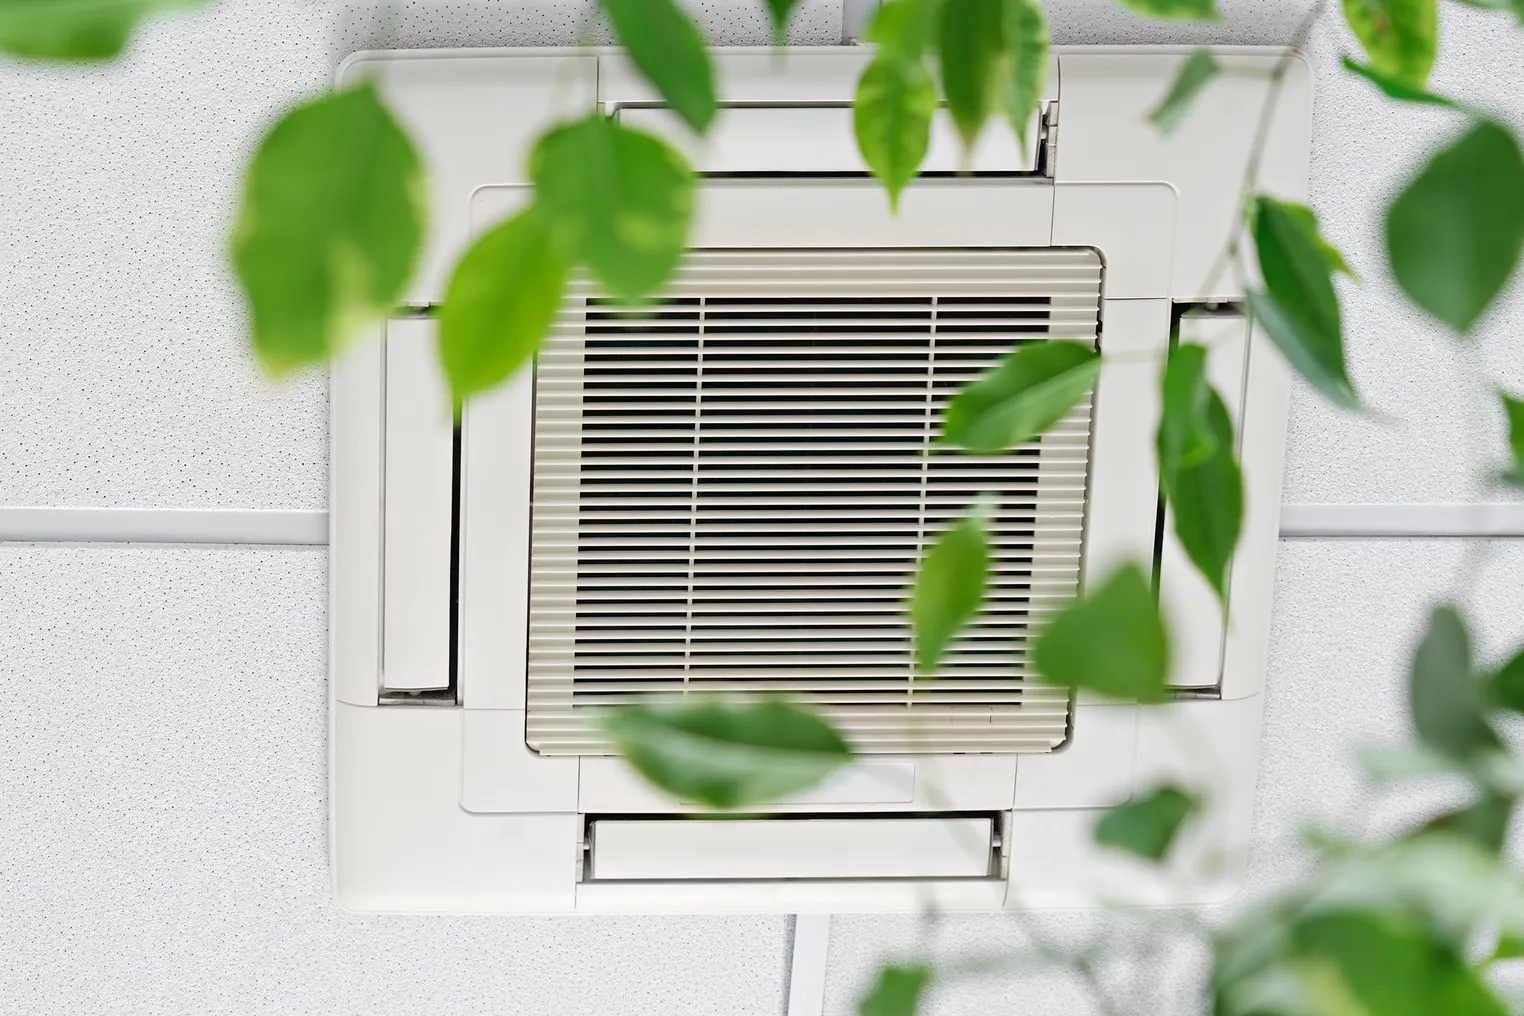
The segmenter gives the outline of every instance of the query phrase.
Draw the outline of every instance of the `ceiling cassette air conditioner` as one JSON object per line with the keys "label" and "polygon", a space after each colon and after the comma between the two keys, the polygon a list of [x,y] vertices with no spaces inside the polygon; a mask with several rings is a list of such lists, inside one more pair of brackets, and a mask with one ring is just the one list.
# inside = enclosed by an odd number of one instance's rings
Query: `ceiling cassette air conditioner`
{"label": "ceiling cassette air conditioner", "polygon": [[[1289,381],[1286,364],[1243,316],[1241,282],[1213,267],[1232,232],[1260,113],[1274,99],[1255,187],[1294,200],[1306,192],[1311,76],[1301,57],[1276,49],[1215,49],[1226,68],[1168,137],[1147,121],[1188,50],[1059,48],[1025,146],[992,124],[965,171],[950,127],[938,120],[928,161],[894,216],[852,146],[850,101],[868,53],[856,48],[716,53],[722,109],[709,139],[693,140],[618,52],[528,50],[365,53],[346,60],[340,77],[372,76],[420,144],[431,180],[433,219],[410,307],[346,353],[332,374],[331,853],[336,898],[348,909],[419,912],[860,910],[1070,907],[1106,900],[1205,904],[1233,893],[1246,856],[1256,776]],[[636,313],[590,288],[574,292],[534,368],[469,405],[457,430],[436,360],[431,310],[468,240],[526,202],[525,150],[542,129],[592,107],[675,140],[701,174],[691,253],[657,303]],[[645,694],[784,692],[835,720],[859,758],[817,788],[740,820],[711,818],[650,788],[616,755],[587,717]],[[1207,342],[1210,374],[1235,419],[1246,483],[1245,531],[1230,573],[1230,617],[1178,547],[1161,506],[1154,451],[1160,370],[1178,338]],[[1123,559],[1150,562],[1173,628],[1175,698],[1161,707],[1072,696],[1033,681],[1024,643],[1056,608]],[[1094,392],[1043,438],[1000,457],[926,455],[948,396],[1016,345],[1052,337],[1096,343],[1108,356]],[[907,582],[927,541],[980,494],[993,494],[995,562],[988,606],[935,681],[914,681],[902,607]],[[1090,842],[1100,810],[1165,779],[1201,790],[1209,804],[1160,872]]]}

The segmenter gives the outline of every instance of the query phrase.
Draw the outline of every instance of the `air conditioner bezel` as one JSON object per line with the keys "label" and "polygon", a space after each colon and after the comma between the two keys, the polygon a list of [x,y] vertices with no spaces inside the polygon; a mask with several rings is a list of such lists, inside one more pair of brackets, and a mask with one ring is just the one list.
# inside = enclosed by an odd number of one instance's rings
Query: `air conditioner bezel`
{"label": "air conditioner bezel", "polygon": [[[527,562],[527,500],[512,478],[528,474],[530,378],[524,375],[469,405],[460,446],[459,533],[439,532],[440,491],[423,492],[429,543],[414,557],[438,584],[437,549],[458,537],[461,549],[455,696],[383,705],[381,669],[387,567],[386,532],[415,533],[410,517],[387,513],[384,462],[435,463],[451,436],[423,425],[400,435],[387,415],[388,383],[423,406],[445,405],[438,376],[412,369],[387,377],[432,326],[425,315],[388,322],[344,354],[332,370],[330,847],[336,899],[348,909],[428,912],[840,910],[920,909],[930,898],[946,909],[1085,906],[1104,898],[1149,902],[1214,902],[1231,893],[1242,870],[1252,816],[1289,373],[1261,334],[1241,335],[1241,453],[1248,485],[1246,533],[1232,570],[1233,620],[1216,644],[1221,680],[1211,694],[1148,708],[1078,697],[1069,744],[1050,756],[873,757],[865,765],[913,766],[911,799],[805,800],[777,807],[778,814],[997,811],[1008,818],[999,838],[1010,878],[943,881],[597,882],[581,878],[585,815],[689,813],[647,786],[619,759],[540,757],[523,745],[523,631],[500,620],[527,610],[525,584],[512,578]],[[1223,108],[1259,111],[1266,81],[1234,77],[1173,142],[1161,142],[1143,116],[1187,48],[1057,48],[1047,99],[1061,108],[1053,178],[1007,165],[970,178],[923,178],[908,188],[899,219],[887,218],[880,188],[868,178],[707,178],[702,186],[694,246],[804,246],[850,231],[855,246],[1093,246],[1105,256],[1102,348],[1127,355],[1107,365],[1098,387],[1084,576],[1093,579],[1123,557],[1151,559],[1155,517],[1138,506],[1158,497],[1152,450],[1158,366],[1145,358],[1168,343],[1175,305],[1242,300],[1229,274],[1208,293],[1193,273],[1221,248],[1248,152],[1248,136],[1211,127]],[[609,110],[660,103],[617,51],[475,50],[356,54],[343,64],[340,81],[373,75],[420,145],[433,182],[434,223],[409,302],[422,309],[439,302],[449,263],[475,233],[524,201],[523,148],[543,126],[599,100]],[[722,50],[716,53],[723,103],[836,107],[848,102],[867,53],[850,47],[800,51]],[[1163,877],[1089,843],[1096,810],[1167,776],[1212,787],[1213,803]],[[1311,77],[1301,56],[1289,57],[1259,186],[1293,200],[1305,195]],[[1163,594],[1176,610],[1217,609],[1165,536]],[[1286,54],[1270,48],[1217,48],[1219,59],[1264,73]],[[1213,763],[1181,752],[1181,730]],[[524,435],[523,442],[472,440],[486,433]]]}

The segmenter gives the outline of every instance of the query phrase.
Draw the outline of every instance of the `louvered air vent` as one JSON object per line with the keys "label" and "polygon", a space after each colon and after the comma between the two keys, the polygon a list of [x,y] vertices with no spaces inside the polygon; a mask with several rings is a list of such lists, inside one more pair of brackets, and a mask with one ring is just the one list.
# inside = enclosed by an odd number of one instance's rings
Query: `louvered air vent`
{"label": "louvered air vent", "polygon": [[[1068,696],[1028,681],[1027,626],[1075,592],[1088,467],[1089,399],[1044,438],[1001,457],[973,457],[940,450],[929,453],[947,397],[1017,344],[1052,337],[1096,341],[1102,267],[1088,248],[985,251],[712,251],[693,255],[661,304],[640,310],[591,299],[579,301],[539,359],[536,384],[527,737],[531,747],[548,754],[602,753],[608,747],[588,722],[590,713],[646,695],[709,691],[784,692],[818,706],[865,752],[1001,752],[1050,750],[1066,738]],[[982,493],[995,498],[996,562],[984,620],[957,642],[937,679],[913,680],[903,609],[908,580],[924,547]]]}

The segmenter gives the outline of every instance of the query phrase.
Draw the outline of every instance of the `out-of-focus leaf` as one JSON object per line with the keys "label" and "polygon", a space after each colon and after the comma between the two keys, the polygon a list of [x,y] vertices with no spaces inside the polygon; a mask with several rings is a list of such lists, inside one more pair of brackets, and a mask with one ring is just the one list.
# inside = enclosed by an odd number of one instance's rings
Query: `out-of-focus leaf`
{"label": "out-of-focus leaf", "polygon": [[1187,819],[1201,807],[1201,801],[1197,796],[1172,785],[1164,785],[1156,788],[1143,797],[1108,808],[1095,827],[1094,838],[1097,843],[1121,849],[1154,861],[1162,860],[1170,849],[1178,832]]}
{"label": "out-of-focus leaf", "polygon": [[1500,962],[1524,958],[1524,936],[1506,935],[1501,935],[1497,944],[1487,962]]}
{"label": "out-of-focus leaf", "polygon": [[1358,401],[1345,369],[1340,308],[1332,284],[1332,249],[1320,236],[1310,209],[1261,196],[1255,200],[1251,223],[1266,292],[1248,292],[1248,308],[1296,371],[1330,400],[1346,408],[1358,408]]}
{"label": "out-of-focus leaf", "polygon": [[942,439],[976,453],[987,454],[998,452],[1038,437],[1059,421],[1092,389],[1101,369],[1101,356],[1091,344],[1068,341],[1045,341],[1020,345],[997,366],[961,390],[949,403],[944,415]]}
{"label": "out-of-focus leaf", "polygon": [[941,0],[938,23],[938,37],[943,92],[950,114],[967,150],[972,148],[985,123],[1000,101],[1000,87],[1004,76],[1005,30],[1005,0]]}
{"label": "out-of-focus leaf", "polygon": [[914,1016],[918,1012],[921,996],[931,980],[931,970],[924,966],[910,966],[891,964],[882,968],[873,986],[860,1002],[858,1008],[859,1016]]}
{"label": "out-of-focus leaf", "polygon": [[1418,305],[1460,333],[1467,333],[1510,279],[1524,244],[1524,158],[1514,137],[1500,124],[1484,121],[1473,126],[1455,142],[1434,155],[1420,174],[1399,194],[1387,212],[1385,226],[1387,249],[1393,275],[1408,296]]}
{"label": "out-of-focus leaf", "polygon": [[1437,0],[1342,0],[1345,20],[1366,51],[1371,69],[1382,77],[1420,91],[1424,89],[1437,52]]}
{"label": "out-of-focus leaf", "polygon": [[1409,693],[1412,718],[1420,740],[1433,749],[1457,759],[1469,759],[1481,751],[1498,748],[1499,742],[1485,715],[1481,686],[1472,673],[1468,636],[1463,620],[1453,608],[1442,606],[1434,610],[1425,636],[1415,652],[1410,673]]}
{"label": "out-of-focus leaf", "polygon": [[1368,746],[1357,749],[1357,756],[1367,776],[1375,782],[1394,782],[1458,776],[1471,782],[1483,791],[1512,797],[1524,794],[1524,764],[1503,750],[1484,750],[1465,760],[1456,759],[1420,744],[1411,743],[1402,745]]}
{"label": "out-of-focus leaf", "polygon": [[1492,705],[1524,714],[1524,651],[1522,651],[1502,666],[1488,678],[1485,686],[1487,699]]}
{"label": "out-of-focus leaf", "polygon": [[456,265],[437,318],[440,355],[458,407],[472,394],[495,386],[529,363],[551,326],[565,290],[569,268],[551,242],[543,218],[531,207],[480,236]]}
{"label": "out-of-focus leaf", "polygon": [[201,6],[206,0],[0,0],[0,51],[22,57],[57,60],[89,60],[108,59],[119,54],[142,19],[157,13]]}
{"label": "out-of-focus leaf", "polygon": [[1005,0],[1006,69],[1001,90],[1004,110],[1024,153],[1027,145],[1027,128],[1040,102],[1049,70],[1049,30],[1041,8],[1035,0]]}
{"label": "out-of-focus leaf", "polygon": [[854,129],[859,149],[870,170],[883,184],[888,194],[891,210],[896,212],[899,194],[915,175],[928,149],[931,123],[936,107],[936,95],[931,77],[920,60],[880,58],[870,63],[859,79],[854,106]]}
{"label": "out-of-focus leaf", "polygon": [[1332,869],[1316,888],[1321,907],[1335,905],[1341,900],[1358,899],[1377,902],[1400,901],[1426,915],[1441,929],[1474,929],[1493,924],[1505,934],[1524,934],[1524,880],[1498,853],[1467,836],[1433,830],[1354,854]]}
{"label": "out-of-focus leaf", "polygon": [[1452,100],[1409,85],[1380,73],[1368,66],[1361,64],[1346,56],[1341,60],[1345,69],[1367,79],[1386,95],[1395,100],[1415,103],[1452,107],[1456,105]]}
{"label": "out-of-focus leaf", "polygon": [[531,157],[531,173],[536,187],[537,203],[548,223],[552,237],[568,261],[587,265],[604,288],[615,296],[632,301],[649,295],[668,279],[684,251],[693,210],[694,186],[692,170],[675,150],[655,136],[623,127],[597,113],[551,131],[541,138]]}
{"label": "out-of-focus leaf", "polygon": [[1508,441],[1513,463],[1501,476],[1504,481],[1517,486],[1524,486],[1524,400],[1514,398],[1505,393],[1498,393],[1510,428]]}
{"label": "out-of-focus leaf", "polygon": [[852,757],[847,745],[830,724],[812,712],[782,699],[742,700],[702,699],[628,706],[611,713],[604,723],[618,750],[648,781],[675,797],[719,810],[765,803],[809,788]]}
{"label": "out-of-focus leaf", "polygon": [[[706,131],[715,114],[717,106],[712,68],[702,35],[689,17],[671,0],[600,0],[619,39],[640,71],[661,93],[669,105],[699,134]],[[770,6],[784,0],[769,0]]]}
{"label": "out-of-focus leaf", "polygon": [[764,0],[773,25],[774,43],[782,45],[786,40],[785,35],[788,21],[798,0]]}
{"label": "out-of-focus leaf", "polygon": [[1221,17],[1215,6],[1215,0],[1117,0],[1121,5],[1147,17],[1158,19],[1214,22],[1220,21]]}
{"label": "out-of-focus leaf", "polygon": [[1494,793],[1485,793],[1471,805],[1444,813],[1424,825],[1421,831],[1425,833],[1448,833],[1464,837],[1491,851],[1498,852],[1503,845],[1514,804],[1513,798]]}
{"label": "out-of-focus leaf", "polygon": [[232,238],[232,260],[251,309],[255,353],[266,369],[277,375],[330,358],[357,330],[392,309],[402,297],[420,252],[426,217],[426,198],[420,161],[409,139],[368,83],[310,101],[286,113],[261,142],[246,175],[243,196]]}
{"label": "out-of-focus leaf", "polygon": [[875,46],[876,58],[915,62],[921,62],[936,31],[936,9],[932,0],[885,0],[871,21],[866,32],[867,40]]}
{"label": "out-of-focus leaf", "polygon": [[1223,400],[1208,384],[1205,376],[1206,348],[1192,344],[1182,344],[1171,353],[1164,380],[1163,407],[1158,438],[1159,463],[1166,499],[1172,510],[1174,530],[1189,558],[1225,603],[1228,565],[1241,532],[1243,511],[1243,486],[1240,468],[1234,456],[1235,443],[1231,419]]}
{"label": "out-of-focus leaf", "polygon": [[988,538],[982,513],[976,512],[943,532],[922,560],[915,579],[910,608],[917,670],[927,674],[935,669],[948,645],[979,610],[985,596],[989,559]]}
{"label": "out-of-focus leaf", "polygon": [[1034,663],[1047,682],[1075,689],[1087,689],[1112,698],[1157,702],[1165,698],[1169,661],[1168,637],[1147,578],[1136,564],[1125,565],[1116,571],[1097,590],[1075,601],[1052,619],[1038,635],[1034,648]]}
{"label": "out-of-focus leaf", "polygon": [[1221,67],[1208,49],[1198,47],[1183,61],[1169,90],[1159,104],[1150,115],[1150,121],[1165,135],[1172,133],[1183,120],[1197,97],[1209,82],[1219,75]]}

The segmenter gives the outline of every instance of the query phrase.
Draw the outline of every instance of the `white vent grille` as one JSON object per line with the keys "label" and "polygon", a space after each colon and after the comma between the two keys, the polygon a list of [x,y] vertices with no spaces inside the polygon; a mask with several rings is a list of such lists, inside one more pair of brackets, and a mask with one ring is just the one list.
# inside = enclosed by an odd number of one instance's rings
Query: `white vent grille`
{"label": "white vent grille", "polygon": [[[1001,752],[1050,750],[1066,738],[1069,699],[1063,692],[1028,682],[1027,626],[1074,594],[1079,566],[1089,443],[1089,398],[1043,439],[996,458],[928,450],[948,397],[1018,344],[1052,337],[1096,341],[1102,268],[1092,250],[1044,250],[717,252],[693,254],[660,305],[637,309],[581,298],[541,355],[537,368],[527,738],[533,749],[550,754],[603,753],[609,747],[588,721],[593,712],[644,696],[706,691],[785,693],[811,703],[836,722],[860,752]],[[996,563],[984,619],[955,643],[938,678],[913,680],[904,609],[906,587],[923,548],[982,493],[994,495]]]}

